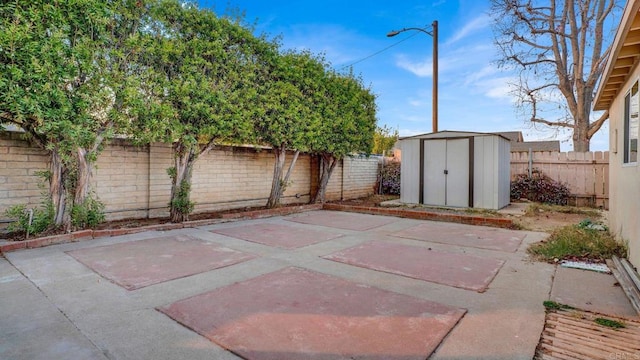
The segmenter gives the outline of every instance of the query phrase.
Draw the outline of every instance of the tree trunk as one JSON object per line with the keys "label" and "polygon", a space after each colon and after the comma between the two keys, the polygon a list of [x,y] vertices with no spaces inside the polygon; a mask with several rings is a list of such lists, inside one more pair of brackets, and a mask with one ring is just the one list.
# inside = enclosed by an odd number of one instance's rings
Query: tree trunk
{"label": "tree trunk", "polygon": [[339,160],[330,154],[322,154],[320,158],[321,158],[321,167],[319,177],[319,184],[318,189],[311,200],[311,203],[324,203],[325,199],[326,189],[331,176],[334,169]]}
{"label": "tree trunk", "polygon": [[579,138],[575,136],[576,131],[574,132],[573,141],[573,145],[574,151],[579,152],[589,152],[590,150],[590,141],[588,138],[584,137]]}
{"label": "tree trunk", "polygon": [[577,152],[586,152],[590,151],[590,145],[588,111],[587,114],[581,114],[575,118],[575,120],[572,138],[573,142],[573,150]]}
{"label": "tree trunk", "polygon": [[266,207],[269,208],[273,208],[279,205],[281,195],[282,183],[282,174],[285,162],[286,154],[286,148],[282,145],[277,148],[273,147],[273,152],[275,157],[274,170],[270,195],[267,202]]}
{"label": "tree trunk", "polygon": [[54,223],[57,228],[63,225],[65,221],[66,199],[65,179],[67,170],[57,149],[51,150],[50,176],[49,183],[49,195],[53,205],[54,211]]}
{"label": "tree trunk", "polygon": [[193,205],[190,200],[190,193],[192,169],[196,157],[193,149],[184,149],[182,144],[174,145],[175,161],[175,175],[172,179],[171,197],[170,204],[170,222],[180,222],[187,221],[189,213],[193,210]]}
{"label": "tree trunk", "polygon": [[92,173],[92,163],[87,159],[88,155],[87,150],[82,148],[78,148],[76,153],[77,171],[77,180],[75,185],[74,194],[73,204],[77,206],[82,206],[84,203],[89,193],[90,185],[90,181]]}

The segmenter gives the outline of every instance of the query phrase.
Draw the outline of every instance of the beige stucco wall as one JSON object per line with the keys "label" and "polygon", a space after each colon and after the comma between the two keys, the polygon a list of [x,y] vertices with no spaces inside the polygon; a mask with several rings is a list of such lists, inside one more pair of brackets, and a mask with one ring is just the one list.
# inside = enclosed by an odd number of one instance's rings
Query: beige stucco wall
{"label": "beige stucco wall", "polygon": [[640,168],[637,164],[623,164],[624,148],[624,98],[634,81],[640,77],[640,68],[636,68],[626,84],[622,86],[621,90],[610,108],[610,146],[609,199],[609,220],[611,232],[621,241],[628,242],[629,248],[629,259],[636,267],[640,267]]}
{"label": "beige stucco wall", "polygon": [[[93,188],[97,196],[105,205],[106,216],[108,220],[128,218],[155,217],[167,216],[170,191],[170,179],[165,170],[172,165],[171,147],[167,144],[155,144],[137,147],[124,140],[116,140],[106,146],[99,157],[92,178]],[[265,205],[270,192],[274,160],[271,150],[246,147],[219,147],[200,157],[194,166],[191,199],[196,202],[195,213],[202,212]],[[29,146],[20,133],[6,132],[0,134],[0,228],[5,227],[8,220],[4,211],[12,205],[23,204],[33,207],[40,205],[42,189],[37,186],[40,180],[35,172],[47,169],[49,157],[45,152]],[[326,193],[326,200],[352,199],[373,194],[377,174],[378,158],[352,157],[340,162],[334,171]],[[286,203],[308,203],[312,189],[316,187],[317,163],[309,154],[300,154],[281,202]],[[288,152],[286,168],[291,160],[292,154]]]}

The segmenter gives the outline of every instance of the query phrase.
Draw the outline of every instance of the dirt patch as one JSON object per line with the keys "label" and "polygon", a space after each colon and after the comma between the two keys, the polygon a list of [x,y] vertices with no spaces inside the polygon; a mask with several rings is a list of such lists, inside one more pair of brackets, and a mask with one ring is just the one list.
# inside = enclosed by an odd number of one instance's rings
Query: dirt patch
{"label": "dirt patch", "polygon": [[359,206],[376,207],[380,206],[380,203],[387,201],[399,199],[399,196],[395,195],[371,195],[366,197],[355,199],[346,200],[338,201],[333,201],[330,203],[335,203],[337,204]]}
{"label": "dirt patch", "polygon": [[[418,206],[406,206],[414,210],[421,210],[431,212],[448,213],[489,217],[503,217],[510,218],[520,228],[526,230],[550,232],[559,227],[580,223],[583,219],[600,220],[580,213],[572,213],[565,210],[559,211],[548,210],[531,212],[522,216],[505,215],[492,211],[472,209],[458,209]],[[125,219],[105,222],[97,226],[95,230],[116,229],[123,229],[170,223],[169,218],[140,218],[138,219]],[[330,202],[344,205],[373,207],[380,207],[382,202],[398,199],[398,195],[373,195],[362,198]],[[192,214],[188,220],[200,220],[221,218],[225,214],[261,210],[265,210],[266,206],[260,207],[250,207]],[[18,241],[25,240],[25,233],[15,232],[17,233],[0,233],[0,239],[11,241]],[[31,238],[63,234],[67,232],[63,229],[55,229],[30,237]],[[282,205],[282,207],[293,206],[299,206],[299,204]]]}
{"label": "dirt patch", "polygon": [[523,229],[536,231],[551,232],[556,229],[569,225],[576,225],[586,220],[595,223],[607,224],[607,212],[602,210],[588,207],[558,206],[554,205],[545,205],[537,203],[523,203],[526,207],[526,213],[522,216],[513,217],[512,220]]}
{"label": "dirt patch", "polygon": [[523,229],[535,231],[550,232],[557,228],[569,225],[578,224],[586,218],[585,215],[568,213],[549,212],[532,215],[526,215],[518,217],[513,217],[513,221]]}

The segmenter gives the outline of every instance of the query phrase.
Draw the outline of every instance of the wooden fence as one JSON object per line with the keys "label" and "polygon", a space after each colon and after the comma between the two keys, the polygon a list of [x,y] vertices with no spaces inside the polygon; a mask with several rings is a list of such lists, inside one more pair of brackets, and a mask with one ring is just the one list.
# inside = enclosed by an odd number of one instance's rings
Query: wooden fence
{"label": "wooden fence", "polygon": [[609,152],[511,152],[511,178],[513,179],[519,174],[528,174],[530,169],[538,169],[551,178],[567,185],[572,193],[572,198],[570,204],[585,206],[594,206],[608,209],[609,191],[608,187],[609,171]]}

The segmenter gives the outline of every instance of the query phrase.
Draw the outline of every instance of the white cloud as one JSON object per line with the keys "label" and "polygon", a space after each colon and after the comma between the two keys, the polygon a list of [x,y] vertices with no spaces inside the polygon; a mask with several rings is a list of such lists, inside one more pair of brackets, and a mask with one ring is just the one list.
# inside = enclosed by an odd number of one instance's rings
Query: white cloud
{"label": "white cloud", "polygon": [[285,48],[301,50],[311,49],[315,53],[322,53],[335,66],[337,66],[350,63],[367,55],[369,50],[363,44],[367,40],[360,35],[340,25],[328,24],[300,24],[292,26],[288,29],[286,38],[283,39]]}
{"label": "white cloud", "polygon": [[410,129],[400,129],[399,132],[399,136],[402,137],[407,137],[423,134],[426,132],[424,130]]}
{"label": "white cloud", "polygon": [[492,79],[487,81],[482,84],[486,91],[484,92],[485,96],[492,98],[499,99],[507,100],[510,102],[514,102],[517,100],[513,95],[513,88],[511,84],[512,78],[508,77],[503,77]]}
{"label": "white cloud", "polygon": [[433,65],[432,58],[428,58],[424,61],[420,61],[416,62],[410,60],[404,55],[400,55],[397,59],[396,63],[399,67],[408,71],[420,77],[431,77],[433,73]]}
{"label": "white cloud", "polygon": [[508,74],[492,65],[486,65],[479,70],[468,75],[464,81],[464,86],[470,88],[474,89],[475,92],[481,93],[485,96],[494,99],[501,100],[505,100],[512,103],[516,101],[516,98],[514,94],[514,85],[518,79],[511,74]]}
{"label": "white cloud", "polygon": [[467,23],[450,38],[445,44],[449,45],[461,40],[471,34],[477,33],[478,31],[488,27],[491,23],[491,18],[487,14],[483,14],[473,19]]}
{"label": "white cloud", "polygon": [[425,102],[421,100],[417,99],[409,99],[409,104],[414,107],[420,107],[424,106]]}

